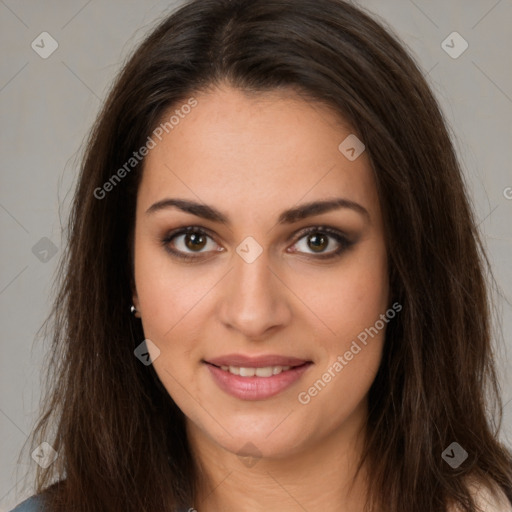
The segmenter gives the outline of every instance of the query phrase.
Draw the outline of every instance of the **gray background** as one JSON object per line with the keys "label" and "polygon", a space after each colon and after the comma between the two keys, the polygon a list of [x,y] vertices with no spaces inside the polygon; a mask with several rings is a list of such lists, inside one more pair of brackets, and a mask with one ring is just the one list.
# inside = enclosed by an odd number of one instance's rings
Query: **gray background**
{"label": "gray background", "polygon": [[[51,284],[61,250],[61,222],[65,224],[72,187],[75,183],[81,147],[111,82],[125,59],[159,18],[180,2],[168,2],[75,0],[71,1],[0,0],[0,46],[3,50],[0,71],[1,139],[0,230],[1,234],[0,311],[2,328],[0,374],[0,512],[8,510],[30,492],[20,489],[21,476],[36,463],[30,458],[17,464],[19,452],[35,421],[40,395],[41,364],[47,345],[35,335],[49,311]],[[512,239],[512,171],[512,77],[510,53],[512,49],[512,0],[385,0],[361,0],[358,4],[376,14],[399,35],[416,57],[440,102],[453,133],[495,274],[504,296],[498,303],[504,337],[497,337],[499,366],[505,406],[502,439],[512,447],[512,394],[509,355],[512,348]],[[58,49],[46,59],[41,58],[30,45],[45,30],[58,42]],[[468,42],[468,49],[454,60],[440,45],[455,30]],[[460,42],[447,40],[453,51],[460,49]]]}

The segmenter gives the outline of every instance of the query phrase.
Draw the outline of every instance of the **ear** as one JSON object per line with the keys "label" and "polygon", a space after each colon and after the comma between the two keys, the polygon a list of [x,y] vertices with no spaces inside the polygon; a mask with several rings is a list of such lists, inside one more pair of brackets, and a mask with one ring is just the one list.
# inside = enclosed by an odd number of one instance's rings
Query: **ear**
{"label": "ear", "polygon": [[140,311],[140,303],[138,297],[137,291],[135,286],[132,282],[131,289],[132,287],[132,303],[135,307],[137,311],[134,313],[134,317],[141,318]]}

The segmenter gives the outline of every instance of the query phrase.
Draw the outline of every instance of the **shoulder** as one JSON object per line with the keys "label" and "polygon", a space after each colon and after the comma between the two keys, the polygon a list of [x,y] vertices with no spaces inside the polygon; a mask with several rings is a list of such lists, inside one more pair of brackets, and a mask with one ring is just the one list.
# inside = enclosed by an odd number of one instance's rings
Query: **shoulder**
{"label": "shoulder", "polygon": [[42,500],[39,496],[32,496],[15,507],[11,512],[44,512]]}
{"label": "shoulder", "polygon": [[[12,510],[9,512],[44,512],[43,501],[41,497],[39,495],[35,496],[32,496],[19,504]],[[181,509],[176,512],[190,512],[196,509],[192,508],[187,509]]]}
{"label": "shoulder", "polygon": [[473,490],[477,505],[482,509],[482,512],[512,512],[512,506],[503,492],[503,491],[496,486],[492,489],[486,486],[473,484],[473,486],[470,486],[470,490]]}
{"label": "shoulder", "polygon": [[[504,493],[496,484],[492,488],[485,484],[474,479],[470,479],[467,484],[468,489],[473,497],[478,508],[482,512],[512,512],[512,506]],[[449,512],[459,512],[461,508],[457,507],[449,508]]]}

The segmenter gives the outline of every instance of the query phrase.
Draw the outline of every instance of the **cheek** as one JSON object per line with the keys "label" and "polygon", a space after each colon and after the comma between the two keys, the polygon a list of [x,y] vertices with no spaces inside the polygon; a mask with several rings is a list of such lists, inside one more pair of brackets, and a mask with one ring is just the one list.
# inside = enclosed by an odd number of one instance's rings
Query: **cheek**
{"label": "cheek", "polygon": [[219,279],[214,270],[208,272],[192,266],[188,268],[184,265],[179,265],[172,261],[164,249],[147,242],[136,246],[135,267],[135,277],[139,302],[142,313],[142,325],[145,337],[153,342],[160,351],[158,357],[154,359],[153,366],[159,378],[168,392],[179,405],[188,410],[190,394],[196,396],[198,392],[198,384],[196,380],[196,374],[203,356],[201,341],[204,337],[204,323],[210,316],[205,309],[208,305],[207,296]]}
{"label": "cheek", "polygon": [[159,348],[159,354],[152,363],[156,373],[169,394],[180,407],[193,410],[192,404],[188,404],[190,393],[195,396],[197,393],[194,373],[198,364],[198,356],[195,352],[199,336],[199,324],[193,320],[201,305],[200,299],[207,293],[208,277],[194,280],[191,273],[172,265],[165,250],[141,245],[136,253],[135,274],[137,293],[142,313],[141,320],[145,338],[150,340]]}
{"label": "cheek", "polygon": [[373,382],[381,361],[387,324],[393,321],[394,314],[387,317],[389,286],[386,255],[382,245],[376,244],[371,247],[369,243],[367,250],[362,251],[348,263],[340,267],[337,275],[324,285],[322,294],[317,294],[315,308],[322,312],[321,320],[331,328],[329,334],[324,327],[317,338],[317,343],[322,345],[325,355],[315,373],[306,384],[299,401],[306,409],[310,405],[325,412],[323,416],[326,420],[325,428],[334,427],[338,422],[347,418],[355,411],[362,402]]}
{"label": "cheek", "polygon": [[[323,354],[317,369],[304,390],[312,400],[316,400],[336,417],[353,409],[366,393],[373,381],[381,360],[386,327],[391,320],[383,321],[380,316],[385,315],[388,308],[389,288],[386,253],[383,244],[370,240],[361,250],[347,258],[334,270],[315,280],[318,292],[309,294],[308,305],[312,311],[317,312],[314,342]],[[310,280],[310,276],[302,274],[304,287]],[[336,397],[340,397],[343,402],[342,406]]]}
{"label": "cheek", "polygon": [[366,328],[372,326],[381,314],[385,312],[388,306],[389,284],[386,254],[383,245],[374,241],[368,241],[365,246],[341,259],[339,263],[320,271],[304,265],[293,269],[294,281],[293,285],[294,289],[306,291],[301,296],[306,306],[314,315],[307,314],[315,325],[315,332],[324,348],[340,350],[352,339]]}
{"label": "cheek", "polygon": [[174,332],[181,322],[186,322],[187,314],[207,291],[210,279],[206,276],[194,279],[193,271],[188,271],[172,263],[164,248],[160,247],[145,240],[141,240],[140,244],[136,246],[135,261],[135,278],[138,297],[143,318],[144,333],[148,338],[152,337],[165,343],[165,339],[171,339]]}
{"label": "cheek", "polygon": [[[344,423],[349,424],[353,420],[357,423],[361,416],[366,414],[367,403],[366,398],[378,370],[382,355],[383,341],[383,331],[377,335],[365,346],[357,342],[359,349],[350,344],[334,355],[334,357],[307,382],[297,399],[304,413],[307,417],[312,431],[329,432]],[[347,359],[347,352],[352,353],[351,360]],[[317,415],[318,410],[322,412]]]}

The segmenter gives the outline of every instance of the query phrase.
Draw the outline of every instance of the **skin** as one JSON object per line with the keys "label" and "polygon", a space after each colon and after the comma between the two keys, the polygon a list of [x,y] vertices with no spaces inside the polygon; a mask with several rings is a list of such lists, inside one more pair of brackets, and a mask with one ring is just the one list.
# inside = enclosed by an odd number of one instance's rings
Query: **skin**
{"label": "skin", "polygon": [[[224,85],[194,96],[199,104],[147,154],[137,200],[135,235],[135,288],[132,295],[146,335],[161,351],[152,363],[164,386],[186,416],[191,447],[204,472],[194,506],[200,512],[222,511],[362,511],[367,488],[362,474],[349,488],[366,429],[367,395],[381,361],[385,327],[305,406],[298,401],[298,393],[308,390],[365,329],[373,325],[390,306],[387,256],[380,207],[367,153],[350,162],[337,148],[352,131],[330,109],[320,104],[305,101],[291,90],[251,95]],[[273,354],[297,357],[314,362],[296,383],[276,396],[262,400],[244,400],[227,395],[214,382],[203,360],[231,353],[252,355]],[[370,217],[344,207],[286,225],[277,225],[279,213],[300,204],[342,196],[365,207]],[[337,258],[321,260],[300,229],[327,225],[356,241]],[[231,220],[230,227],[172,208],[146,213],[155,202],[171,197],[201,202],[217,208]],[[182,234],[167,245],[198,258],[189,262],[168,254],[162,241],[173,229],[196,225],[210,231],[211,237],[197,249]],[[264,251],[254,262],[248,264],[235,250],[248,235],[254,238]],[[321,246],[320,253],[332,253],[340,246],[332,237]]]}

